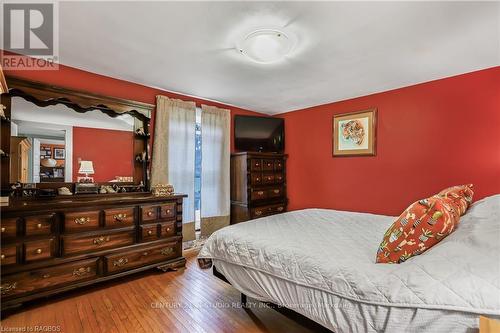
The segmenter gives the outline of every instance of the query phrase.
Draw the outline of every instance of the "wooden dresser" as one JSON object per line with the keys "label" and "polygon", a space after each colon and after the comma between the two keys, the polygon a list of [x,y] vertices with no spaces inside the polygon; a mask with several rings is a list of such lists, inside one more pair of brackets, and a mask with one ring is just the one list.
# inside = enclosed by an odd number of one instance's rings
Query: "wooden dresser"
{"label": "wooden dresser", "polygon": [[103,281],[117,278],[143,270],[158,268],[165,270],[185,266],[185,260],[182,254],[182,203],[184,195],[176,195],[168,197],[155,197],[148,193],[129,193],[127,194],[87,195],[49,199],[25,200],[11,200],[10,205],[1,208],[1,297],[2,309],[19,305],[26,301]]}
{"label": "wooden dresser", "polygon": [[286,161],[287,155],[270,153],[243,152],[231,154],[231,224],[233,224],[261,217],[285,212],[287,206],[286,183]]}

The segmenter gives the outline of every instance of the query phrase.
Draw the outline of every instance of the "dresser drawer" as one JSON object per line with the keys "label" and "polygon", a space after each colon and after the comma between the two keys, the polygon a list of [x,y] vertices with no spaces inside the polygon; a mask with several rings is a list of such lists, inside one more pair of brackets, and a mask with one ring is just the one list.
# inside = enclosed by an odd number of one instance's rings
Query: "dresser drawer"
{"label": "dresser drawer", "polygon": [[64,228],[66,232],[86,231],[90,230],[94,230],[99,228],[99,219],[100,211],[83,211],[79,212],[66,213],[64,219]]}
{"label": "dresser drawer", "polygon": [[143,266],[157,262],[168,260],[177,257],[181,255],[181,242],[173,242],[164,244],[137,249],[118,254],[109,255],[104,257],[105,263],[105,268],[107,273],[110,274],[120,271],[131,269],[137,267]]}
{"label": "dresser drawer", "polygon": [[1,290],[2,297],[7,297],[19,294],[29,293],[48,288],[72,283],[95,277],[97,270],[97,262],[98,258],[85,260],[53,267],[35,270],[4,277],[2,277]]}
{"label": "dresser drawer", "polygon": [[176,235],[175,224],[175,222],[166,222],[168,223],[163,223],[160,225],[161,233],[161,237],[164,238],[170,237]]}
{"label": "dresser drawer", "polygon": [[52,258],[54,255],[55,242],[53,237],[50,239],[39,240],[37,241],[25,242],[23,245],[23,256],[25,261],[28,262]]}
{"label": "dresser drawer", "polygon": [[121,208],[119,209],[108,209],[104,210],[105,222],[105,226],[109,228],[112,227],[116,228],[130,226],[134,225],[134,208]]}
{"label": "dresser drawer", "polygon": [[284,193],[284,191],[283,187],[279,186],[280,187],[273,187],[267,190],[267,194],[268,198],[275,198],[282,197]]}
{"label": "dresser drawer", "polygon": [[51,233],[55,215],[53,214],[48,214],[48,215],[24,217],[25,228],[25,232],[26,236],[44,235],[48,235]]}
{"label": "dresser drawer", "polygon": [[270,215],[281,213],[285,211],[286,205],[284,204],[276,204],[278,205],[273,205],[258,207],[251,209],[251,218],[257,218]]}
{"label": "dresser drawer", "polygon": [[109,233],[96,234],[88,236],[70,235],[62,236],[62,254],[66,256],[86,252],[99,251],[124,246],[130,245],[134,243],[134,230],[130,231],[125,231]]}
{"label": "dresser drawer", "polygon": [[273,171],[274,169],[274,160],[272,159],[264,159],[263,162],[263,170],[266,171]]}
{"label": "dresser drawer", "polygon": [[171,203],[164,204],[160,206],[160,215],[161,219],[170,219],[175,217],[176,215],[176,203],[173,202]]}
{"label": "dresser drawer", "polygon": [[17,218],[2,218],[0,222],[1,228],[1,238],[4,239],[12,238],[16,236],[17,232]]}
{"label": "dresser drawer", "polygon": [[253,171],[261,171],[262,169],[262,160],[260,159],[250,159],[250,170]]}
{"label": "dresser drawer", "polygon": [[282,160],[276,159],[278,160],[274,160],[274,167],[276,171],[284,170],[283,169],[283,164],[284,166],[283,160]]}
{"label": "dresser drawer", "polygon": [[273,173],[269,173],[267,174],[263,174],[263,184],[274,184],[275,180],[275,174]]}
{"label": "dresser drawer", "polygon": [[156,224],[152,225],[144,226],[140,226],[141,240],[144,241],[150,241],[157,240],[158,238],[158,228]]}
{"label": "dresser drawer", "polygon": [[158,219],[158,206],[141,206],[141,215],[142,219],[141,220],[142,222],[153,221],[157,219]]}
{"label": "dresser drawer", "polygon": [[268,192],[267,190],[259,189],[252,189],[250,192],[250,199],[253,200],[262,200],[267,198],[268,196]]}
{"label": "dresser drawer", "polygon": [[251,173],[250,178],[251,178],[250,180],[252,185],[261,185],[263,182],[262,178],[262,174],[260,173]]}
{"label": "dresser drawer", "polygon": [[284,175],[282,173],[278,173],[274,175],[274,182],[277,184],[283,183],[284,181]]}
{"label": "dresser drawer", "polygon": [[0,257],[1,265],[3,266],[17,263],[17,249],[16,245],[8,245],[6,246],[2,246],[1,251]]}

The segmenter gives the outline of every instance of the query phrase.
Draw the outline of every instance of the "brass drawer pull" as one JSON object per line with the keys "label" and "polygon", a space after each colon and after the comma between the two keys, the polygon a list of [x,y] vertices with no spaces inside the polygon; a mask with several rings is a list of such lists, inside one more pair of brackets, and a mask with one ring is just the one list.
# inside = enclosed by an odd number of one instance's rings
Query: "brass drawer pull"
{"label": "brass drawer pull", "polygon": [[269,167],[273,164],[270,163],[268,163],[267,166]]}
{"label": "brass drawer pull", "polygon": [[273,192],[276,194],[279,194],[280,192],[280,190],[279,189],[275,189]]}
{"label": "brass drawer pull", "polygon": [[168,208],[166,211],[166,214],[170,214],[171,212],[170,208],[169,210]]}
{"label": "brass drawer pull", "polygon": [[75,269],[72,274],[72,275],[77,277],[85,275],[89,273],[90,273],[91,269],[90,267],[80,267],[82,268]]}
{"label": "brass drawer pull", "polygon": [[1,227],[1,232],[5,232],[6,230],[6,228],[5,227]]}
{"label": "brass drawer pull", "polygon": [[284,209],[284,207],[279,207],[278,206],[277,211],[283,211]]}
{"label": "brass drawer pull", "polygon": [[125,219],[127,218],[127,214],[123,213],[118,213],[120,214],[117,214],[113,216],[115,220],[120,221],[118,222],[122,222]]}
{"label": "brass drawer pull", "polygon": [[104,236],[100,236],[100,237],[93,239],[93,244],[97,245],[101,245],[101,244],[106,242],[110,240],[110,237],[109,236],[105,237]]}
{"label": "brass drawer pull", "polygon": [[255,215],[259,216],[262,215],[262,211],[258,210],[256,212],[255,210]]}
{"label": "brass drawer pull", "polygon": [[151,217],[153,214],[153,212],[152,211],[148,211],[147,214],[147,216]]}
{"label": "brass drawer pull", "polygon": [[258,177],[255,178],[256,181],[260,181],[260,178]]}
{"label": "brass drawer pull", "polygon": [[40,223],[38,223],[37,226],[38,229],[42,228],[42,224]]}
{"label": "brass drawer pull", "polygon": [[166,230],[168,232],[172,229],[169,227],[167,227]]}
{"label": "brass drawer pull", "polygon": [[263,191],[259,191],[256,193],[260,196],[264,195],[264,192]]}
{"label": "brass drawer pull", "polygon": [[17,285],[17,282],[12,282],[14,283],[9,283],[1,284],[0,287],[1,295],[4,295],[10,292],[15,289],[16,289]]}
{"label": "brass drawer pull", "polygon": [[90,222],[90,217],[78,217],[74,219],[74,221],[76,224],[83,225],[89,222]]}
{"label": "brass drawer pull", "polygon": [[50,274],[47,273],[42,276],[42,277],[46,279],[46,278],[50,278],[51,277]]}
{"label": "brass drawer pull", "polygon": [[142,256],[148,256],[149,254],[150,253],[146,251],[142,253]]}
{"label": "brass drawer pull", "polygon": [[38,254],[41,254],[43,252],[41,248],[37,248],[35,252]]}
{"label": "brass drawer pull", "polygon": [[1,254],[0,257],[0,259],[5,259],[5,254]]}
{"label": "brass drawer pull", "polygon": [[127,264],[128,263],[128,259],[126,258],[120,258],[119,260],[115,260],[113,263],[113,266],[117,267],[121,267]]}
{"label": "brass drawer pull", "polygon": [[148,230],[147,233],[149,235],[153,235],[153,230]]}
{"label": "brass drawer pull", "polygon": [[269,180],[273,179],[271,177],[267,177],[267,180],[271,181]]}
{"label": "brass drawer pull", "polygon": [[170,255],[175,251],[171,248],[166,248],[161,250],[161,254],[166,256]]}

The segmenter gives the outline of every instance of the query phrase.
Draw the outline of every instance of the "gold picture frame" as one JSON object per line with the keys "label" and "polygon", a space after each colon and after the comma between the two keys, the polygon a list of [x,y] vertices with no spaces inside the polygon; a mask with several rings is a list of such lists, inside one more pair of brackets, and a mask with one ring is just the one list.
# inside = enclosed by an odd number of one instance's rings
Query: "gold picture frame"
{"label": "gold picture frame", "polygon": [[333,146],[332,153],[333,157],[348,156],[376,156],[376,146],[377,108],[347,113],[339,114],[333,116],[333,123],[332,140]]}

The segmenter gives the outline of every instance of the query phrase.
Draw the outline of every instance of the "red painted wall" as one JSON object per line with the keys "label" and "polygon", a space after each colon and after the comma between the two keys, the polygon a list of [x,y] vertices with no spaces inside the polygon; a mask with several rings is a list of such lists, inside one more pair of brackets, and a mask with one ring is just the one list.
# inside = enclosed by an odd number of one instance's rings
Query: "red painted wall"
{"label": "red painted wall", "polygon": [[[156,104],[156,95],[162,95],[188,101],[195,101],[198,107],[202,104],[230,109],[232,118],[238,114],[260,115],[259,113],[223,104],[173,93],[158,89],[93,73],[64,65],[59,65],[59,70],[4,70],[5,74],[69,88],[82,90],[94,93],[133,100],[152,104]],[[233,137],[233,120],[231,123],[231,137]],[[231,150],[234,151],[233,145],[235,140],[231,140]],[[153,112],[152,127],[154,129],[154,114]]]}
{"label": "red painted wall", "polygon": [[96,182],[107,182],[113,180],[117,176],[133,176],[134,167],[133,162],[133,142],[134,136],[133,132],[114,130],[77,127],[73,127],[73,181],[77,181],[77,177],[82,176],[78,173],[79,167],[78,159],[85,160],[89,160],[93,162],[95,174],[91,175]]}
{"label": "red painted wall", "polygon": [[[466,183],[475,183],[475,200],[500,192],[500,67],[489,69],[381,93],[283,114],[286,128],[286,150],[289,155],[287,166],[287,180],[290,209],[294,210],[310,207],[316,207],[397,215],[413,201],[431,195],[448,186]],[[332,115],[366,109],[373,107],[378,109],[377,157],[332,157]]]}

